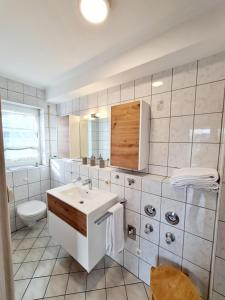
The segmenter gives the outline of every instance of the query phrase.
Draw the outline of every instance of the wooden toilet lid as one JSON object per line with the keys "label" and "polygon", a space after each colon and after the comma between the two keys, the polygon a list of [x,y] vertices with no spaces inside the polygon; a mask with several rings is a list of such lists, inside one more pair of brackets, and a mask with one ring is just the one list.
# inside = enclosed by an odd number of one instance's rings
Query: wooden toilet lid
{"label": "wooden toilet lid", "polygon": [[200,296],[198,291],[188,276],[187,276],[182,272],[174,267],[170,266],[160,266],[156,268],[152,268],[151,275],[151,290],[154,300],[172,300],[170,299],[177,300],[200,300]]}

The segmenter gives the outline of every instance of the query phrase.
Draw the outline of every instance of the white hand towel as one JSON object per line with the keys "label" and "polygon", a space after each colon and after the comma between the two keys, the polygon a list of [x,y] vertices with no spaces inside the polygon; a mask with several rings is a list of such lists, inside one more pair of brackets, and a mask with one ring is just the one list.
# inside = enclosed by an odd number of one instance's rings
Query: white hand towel
{"label": "white hand towel", "polygon": [[112,213],[112,215],[111,216],[107,218],[106,227],[106,254],[112,256],[114,256],[120,252],[124,249],[124,208],[122,204],[118,203],[108,210],[108,211]]}

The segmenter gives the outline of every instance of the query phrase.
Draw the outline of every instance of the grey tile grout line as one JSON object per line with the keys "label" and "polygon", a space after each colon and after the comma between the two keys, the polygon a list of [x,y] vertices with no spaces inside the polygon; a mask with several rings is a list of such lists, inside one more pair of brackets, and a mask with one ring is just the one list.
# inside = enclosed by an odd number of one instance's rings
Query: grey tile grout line
{"label": "grey tile grout line", "polygon": [[225,223],[225,220],[220,220],[219,218],[218,222],[220,222]]}
{"label": "grey tile grout line", "polygon": [[[223,114],[223,110],[219,110],[221,111],[208,112],[198,113],[194,112],[196,113],[185,114],[173,115],[171,113],[171,116],[158,117],[150,118],[150,120],[158,120],[162,119],[179,118],[185,117],[196,116],[204,116],[218,114]],[[195,104],[194,107],[195,109]]]}
{"label": "grey tile grout line", "polygon": [[[124,276],[122,269],[121,267],[121,271],[123,279],[125,291],[127,300],[128,300],[127,289],[126,288]],[[139,270],[139,265],[138,268]]]}
{"label": "grey tile grout line", "polygon": [[[159,223],[159,239],[158,244],[159,242],[159,246],[160,248],[160,243],[161,231],[161,227]],[[162,200],[162,196],[161,196],[160,203],[160,221],[161,219],[161,214]],[[159,254],[159,247],[158,249],[158,255],[157,266],[159,263],[159,259],[160,261]],[[162,183],[161,185],[161,195],[162,195]]]}
{"label": "grey tile grout line", "polygon": [[223,127],[224,124],[222,123],[225,121],[224,118],[225,113],[224,115],[225,99],[225,88],[224,86],[223,97],[223,102],[222,113],[221,124],[220,139],[220,144],[218,156],[217,166],[217,170],[219,168],[220,158],[221,147],[224,143],[225,141],[223,140],[222,142],[223,130],[224,132]]}
{"label": "grey tile grout line", "polygon": [[225,258],[221,257],[217,255],[216,254],[216,258],[220,258],[218,259],[225,261]]}
{"label": "grey tile grout line", "polygon": [[217,291],[216,291],[213,287],[212,292],[216,292],[216,293],[224,298],[224,295]]}
{"label": "grey tile grout line", "polygon": [[[185,230],[183,234],[183,239],[182,252],[182,256],[181,267],[182,272],[183,270],[183,264],[184,254],[185,238],[185,232],[186,232]],[[186,199],[185,206],[184,221],[184,231],[186,227],[186,219],[187,203],[187,188],[186,190]]]}
{"label": "grey tile grout line", "polygon": [[[65,298],[66,292],[67,290],[70,277],[70,274],[72,273],[68,273],[68,276],[66,285],[64,298]],[[48,284],[48,285],[45,291],[44,297],[45,296],[49,285],[49,283]],[[52,277],[52,273],[49,281],[50,283],[50,281]],[[87,284],[87,276],[86,278],[86,286]],[[85,295],[85,300],[86,300],[86,293]],[[70,269],[72,264],[71,262]],[[53,269],[54,271],[54,268]]]}
{"label": "grey tile grout line", "polygon": [[[104,261],[104,269],[105,283],[105,290],[106,300],[107,300],[107,296],[106,283],[106,277],[105,264],[105,258]],[[85,300],[86,300],[86,293],[85,295]]]}
{"label": "grey tile grout line", "polygon": [[[44,298],[47,291],[49,284],[50,281],[52,276],[52,273],[56,264],[57,260],[57,259],[56,257],[54,265],[51,271],[51,275],[50,273],[48,283],[46,286],[45,292],[44,292],[43,296]],[[61,247],[60,245],[59,250],[57,255],[58,257],[59,252],[61,248]],[[42,256],[43,256],[45,251],[44,251]],[[39,266],[40,261],[38,264]]]}
{"label": "grey tile grout line", "polygon": [[[172,67],[171,76],[171,86],[170,99],[169,116],[169,126],[168,130],[169,128],[168,135],[167,153],[166,166],[166,173],[168,177],[169,158],[170,154],[170,142],[171,126],[171,121],[172,117],[171,119],[172,105],[172,90],[173,82],[174,70]],[[162,193],[162,186],[161,188],[161,195]],[[161,206],[160,209],[161,211]],[[151,144],[151,141],[150,142]]]}
{"label": "grey tile grout line", "polygon": [[[137,276],[139,279],[140,271],[140,262],[141,258],[139,254],[138,257],[138,266],[137,270],[138,272],[138,276]],[[139,236],[141,236],[141,215],[139,216],[140,220],[139,232]],[[141,211],[142,197],[142,193],[140,193],[140,209]],[[138,244],[138,249],[140,249],[141,243],[141,241],[139,237]],[[141,182],[141,190],[142,188],[142,180]]]}
{"label": "grey tile grout line", "polygon": [[149,291],[150,293],[150,286],[148,286],[149,292],[147,292],[147,289],[145,285],[148,285],[144,283],[144,287],[147,297],[148,300],[152,300],[150,298]]}
{"label": "grey tile grout line", "polygon": [[[191,144],[191,145],[195,144],[208,145],[208,144],[213,145],[220,145],[220,142],[177,142],[179,141],[173,142],[157,142],[155,141],[153,142],[154,141],[150,142],[150,144],[154,144],[152,143],[157,144]],[[172,166],[168,166],[174,168],[178,168],[180,167]],[[149,164],[152,165],[156,165],[154,164]],[[164,166],[162,165],[157,165],[160,166]],[[167,177],[169,177],[168,175]]]}

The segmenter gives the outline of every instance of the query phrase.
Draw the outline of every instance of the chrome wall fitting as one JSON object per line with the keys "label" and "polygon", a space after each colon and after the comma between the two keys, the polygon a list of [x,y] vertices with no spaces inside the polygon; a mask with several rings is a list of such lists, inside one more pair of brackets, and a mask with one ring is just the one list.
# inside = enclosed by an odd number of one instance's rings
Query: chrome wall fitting
{"label": "chrome wall fitting", "polygon": [[135,183],[135,180],[132,178],[127,178],[127,179],[129,186]]}
{"label": "chrome wall fitting", "polygon": [[127,228],[128,232],[128,237],[134,240],[136,240],[136,228],[133,226],[128,224],[128,230]]}
{"label": "chrome wall fitting", "polygon": [[152,217],[154,217],[156,214],[156,209],[151,205],[146,205],[144,208],[145,213],[149,216]]}
{"label": "chrome wall fitting", "polygon": [[169,232],[167,232],[165,236],[166,238],[166,243],[169,244],[170,244],[175,241],[175,237],[173,233]]}
{"label": "chrome wall fitting", "polygon": [[177,225],[179,222],[179,216],[174,212],[168,212],[165,214],[165,218],[168,223],[172,225]]}
{"label": "chrome wall fitting", "polygon": [[147,234],[151,233],[152,231],[153,233],[153,226],[151,224],[147,223],[145,226],[145,228],[144,232]]}

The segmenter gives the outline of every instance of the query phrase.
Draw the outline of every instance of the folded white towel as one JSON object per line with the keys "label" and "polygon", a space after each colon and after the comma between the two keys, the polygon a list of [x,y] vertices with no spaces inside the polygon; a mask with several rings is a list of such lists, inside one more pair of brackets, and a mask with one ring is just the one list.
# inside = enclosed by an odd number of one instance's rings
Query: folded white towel
{"label": "folded white towel", "polygon": [[217,182],[219,178],[219,176],[217,170],[210,168],[182,168],[174,171],[173,175],[171,178],[177,179],[190,178],[198,178],[202,179]]}
{"label": "folded white towel", "polygon": [[173,175],[170,179],[170,183],[174,186],[179,187],[191,186],[197,189],[204,189],[209,191],[212,190],[217,190],[219,186],[218,184],[219,176],[217,170],[209,168],[185,168],[181,169],[175,170]]}
{"label": "folded white towel", "polygon": [[175,187],[180,188],[189,187],[193,187],[195,189],[209,191],[217,191],[219,189],[219,185],[218,183],[208,184],[200,183],[192,182],[194,183],[188,182],[185,182],[181,183],[171,184]]}
{"label": "folded white towel", "polygon": [[111,209],[107,210],[113,214],[111,216],[107,218],[106,227],[106,254],[112,256],[114,256],[120,252],[124,249],[124,208],[122,204],[118,203],[117,204],[110,208]]}

